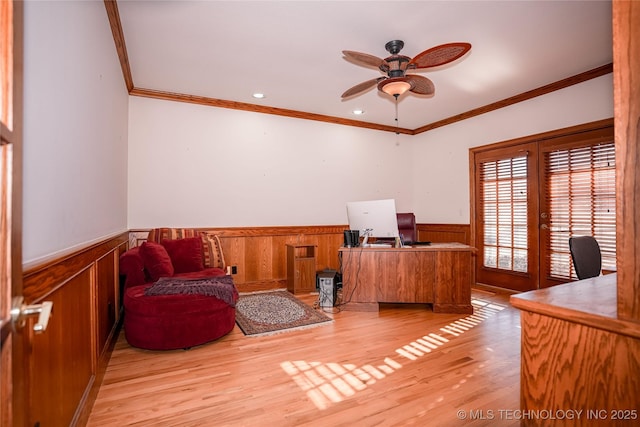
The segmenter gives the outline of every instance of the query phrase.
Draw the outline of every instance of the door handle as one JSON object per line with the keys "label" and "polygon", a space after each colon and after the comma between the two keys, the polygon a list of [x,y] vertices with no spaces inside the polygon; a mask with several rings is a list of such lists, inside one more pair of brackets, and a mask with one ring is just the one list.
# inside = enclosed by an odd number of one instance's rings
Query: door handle
{"label": "door handle", "polygon": [[540,228],[544,230],[550,229],[549,228],[549,226],[548,225],[543,223],[544,224],[541,224]]}
{"label": "door handle", "polygon": [[53,303],[49,301],[45,301],[39,304],[25,305],[23,296],[18,296],[13,298],[11,311],[10,312],[14,329],[20,329],[24,326],[27,316],[31,316],[38,315],[38,322],[33,326],[33,330],[37,333],[41,333],[46,330],[52,309]]}

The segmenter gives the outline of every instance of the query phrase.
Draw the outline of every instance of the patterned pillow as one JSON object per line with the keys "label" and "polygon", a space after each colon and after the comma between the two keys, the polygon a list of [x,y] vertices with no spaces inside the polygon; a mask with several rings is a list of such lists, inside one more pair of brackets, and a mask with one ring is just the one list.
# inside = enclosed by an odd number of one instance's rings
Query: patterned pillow
{"label": "patterned pillow", "polygon": [[205,268],[219,268],[224,270],[226,267],[221,244],[218,236],[213,234],[201,233],[203,248],[203,259]]}
{"label": "patterned pillow", "polygon": [[202,238],[203,260],[204,268],[218,268],[225,269],[226,265],[220,241],[217,235],[201,231],[191,228],[173,228],[166,227],[151,229],[148,234],[147,241],[154,242],[160,242],[164,240],[171,240],[187,238],[199,236]]}
{"label": "patterned pillow", "polygon": [[172,240],[193,237],[197,237],[200,233],[194,229],[186,228],[155,228],[150,230],[147,237],[147,241],[159,243],[165,240]]}

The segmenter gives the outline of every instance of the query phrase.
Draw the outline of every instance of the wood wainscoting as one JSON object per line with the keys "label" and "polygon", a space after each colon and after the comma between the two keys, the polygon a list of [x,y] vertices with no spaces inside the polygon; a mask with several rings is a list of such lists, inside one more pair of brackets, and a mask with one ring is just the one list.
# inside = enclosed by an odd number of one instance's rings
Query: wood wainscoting
{"label": "wood wainscoting", "polygon": [[[197,228],[201,231],[219,235],[227,266],[237,266],[237,272],[234,276],[234,281],[240,292],[247,292],[280,288],[286,288],[287,284],[286,244],[296,245],[307,244],[317,246],[316,259],[316,271],[327,269],[340,270],[340,259],[337,252],[344,242],[343,230],[349,229],[347,225],[329,225],[323,226],[248,227],[234,228]],[[453,242],[469,244],[470,238],[470,224],[417,224],[419,240],[446,243]],[[134,247],[145,241],[149,230],[132,230],[130,234],[130,246]]]}
{"label": "wood wainscoting", "polygon": [[[249,292],[287,287],[287,269],[286,244],[296,245],[307,244],[317,246],[316,257],[316,271],[327,269],[340,270],[340,261],[338,255],[338,250],[344,243],[343,231],[349,227],[343,225],[323,226],[246,227],[232,228],[196,228],[200,231],[219,235],[226,265],[237,267],[237,273],[233,275],[235,284],[240,292]],[[130,234],[130,247],[136,246],[145,241],[149,230],[132,230]]]}
{"label": "wood wainscoting", "polygon": [[26,376],[24,385],[29,405],[24,410],[28,425],[57,426],[85,425],[110,357],[112,346],[116,339],[121,314],[120,303],[119,257],[128,247],[128,232],[124,232],[88,247],[24,271],[23,290],[26,303],[33,304],[47,300],[54,303],[46,332],[39,334],[32,333],[33,320],[28,320],[26,327],[30,335],[23,350]]}
{"label": "wood wainscoting", "polygon": [[446,243],[455,242],[469,245],[471,240],[470,237],[470,224],[417,224],[418,238],[419,241],[430,241],[436,243]]}

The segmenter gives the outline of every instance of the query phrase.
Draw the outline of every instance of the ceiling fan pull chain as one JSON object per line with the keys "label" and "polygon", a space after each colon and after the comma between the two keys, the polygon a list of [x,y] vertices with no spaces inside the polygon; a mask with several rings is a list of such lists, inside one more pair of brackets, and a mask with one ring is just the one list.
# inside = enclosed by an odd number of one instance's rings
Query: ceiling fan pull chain
{"label": "ceiling fan pull chain", "polygon": [[398,113],[398,95],[394,95],[395,99],[395,114],[396,130],[396,134],[400,133],[399,132],[399,128]]}
{"label": "ceiling fan pull chain", "polygon": [[398,96],[400,95],[394,95],[395,99],[395,112],[396,132],[396,145],[399,145],[399,129],[398,110]]}

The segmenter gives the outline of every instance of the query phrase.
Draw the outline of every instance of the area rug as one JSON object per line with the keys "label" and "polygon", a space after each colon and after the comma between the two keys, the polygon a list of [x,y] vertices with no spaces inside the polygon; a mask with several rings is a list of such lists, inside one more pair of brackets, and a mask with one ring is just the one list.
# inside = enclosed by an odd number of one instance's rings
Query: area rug
{"label": "area rug", "polygon": [[286,290],[279,290],[246,294],[241,294],[236,306],[236,322],[245,335],[253,336],[273,334],[323,325],[334,320],[321,312],[316,310],[300,301]]}

